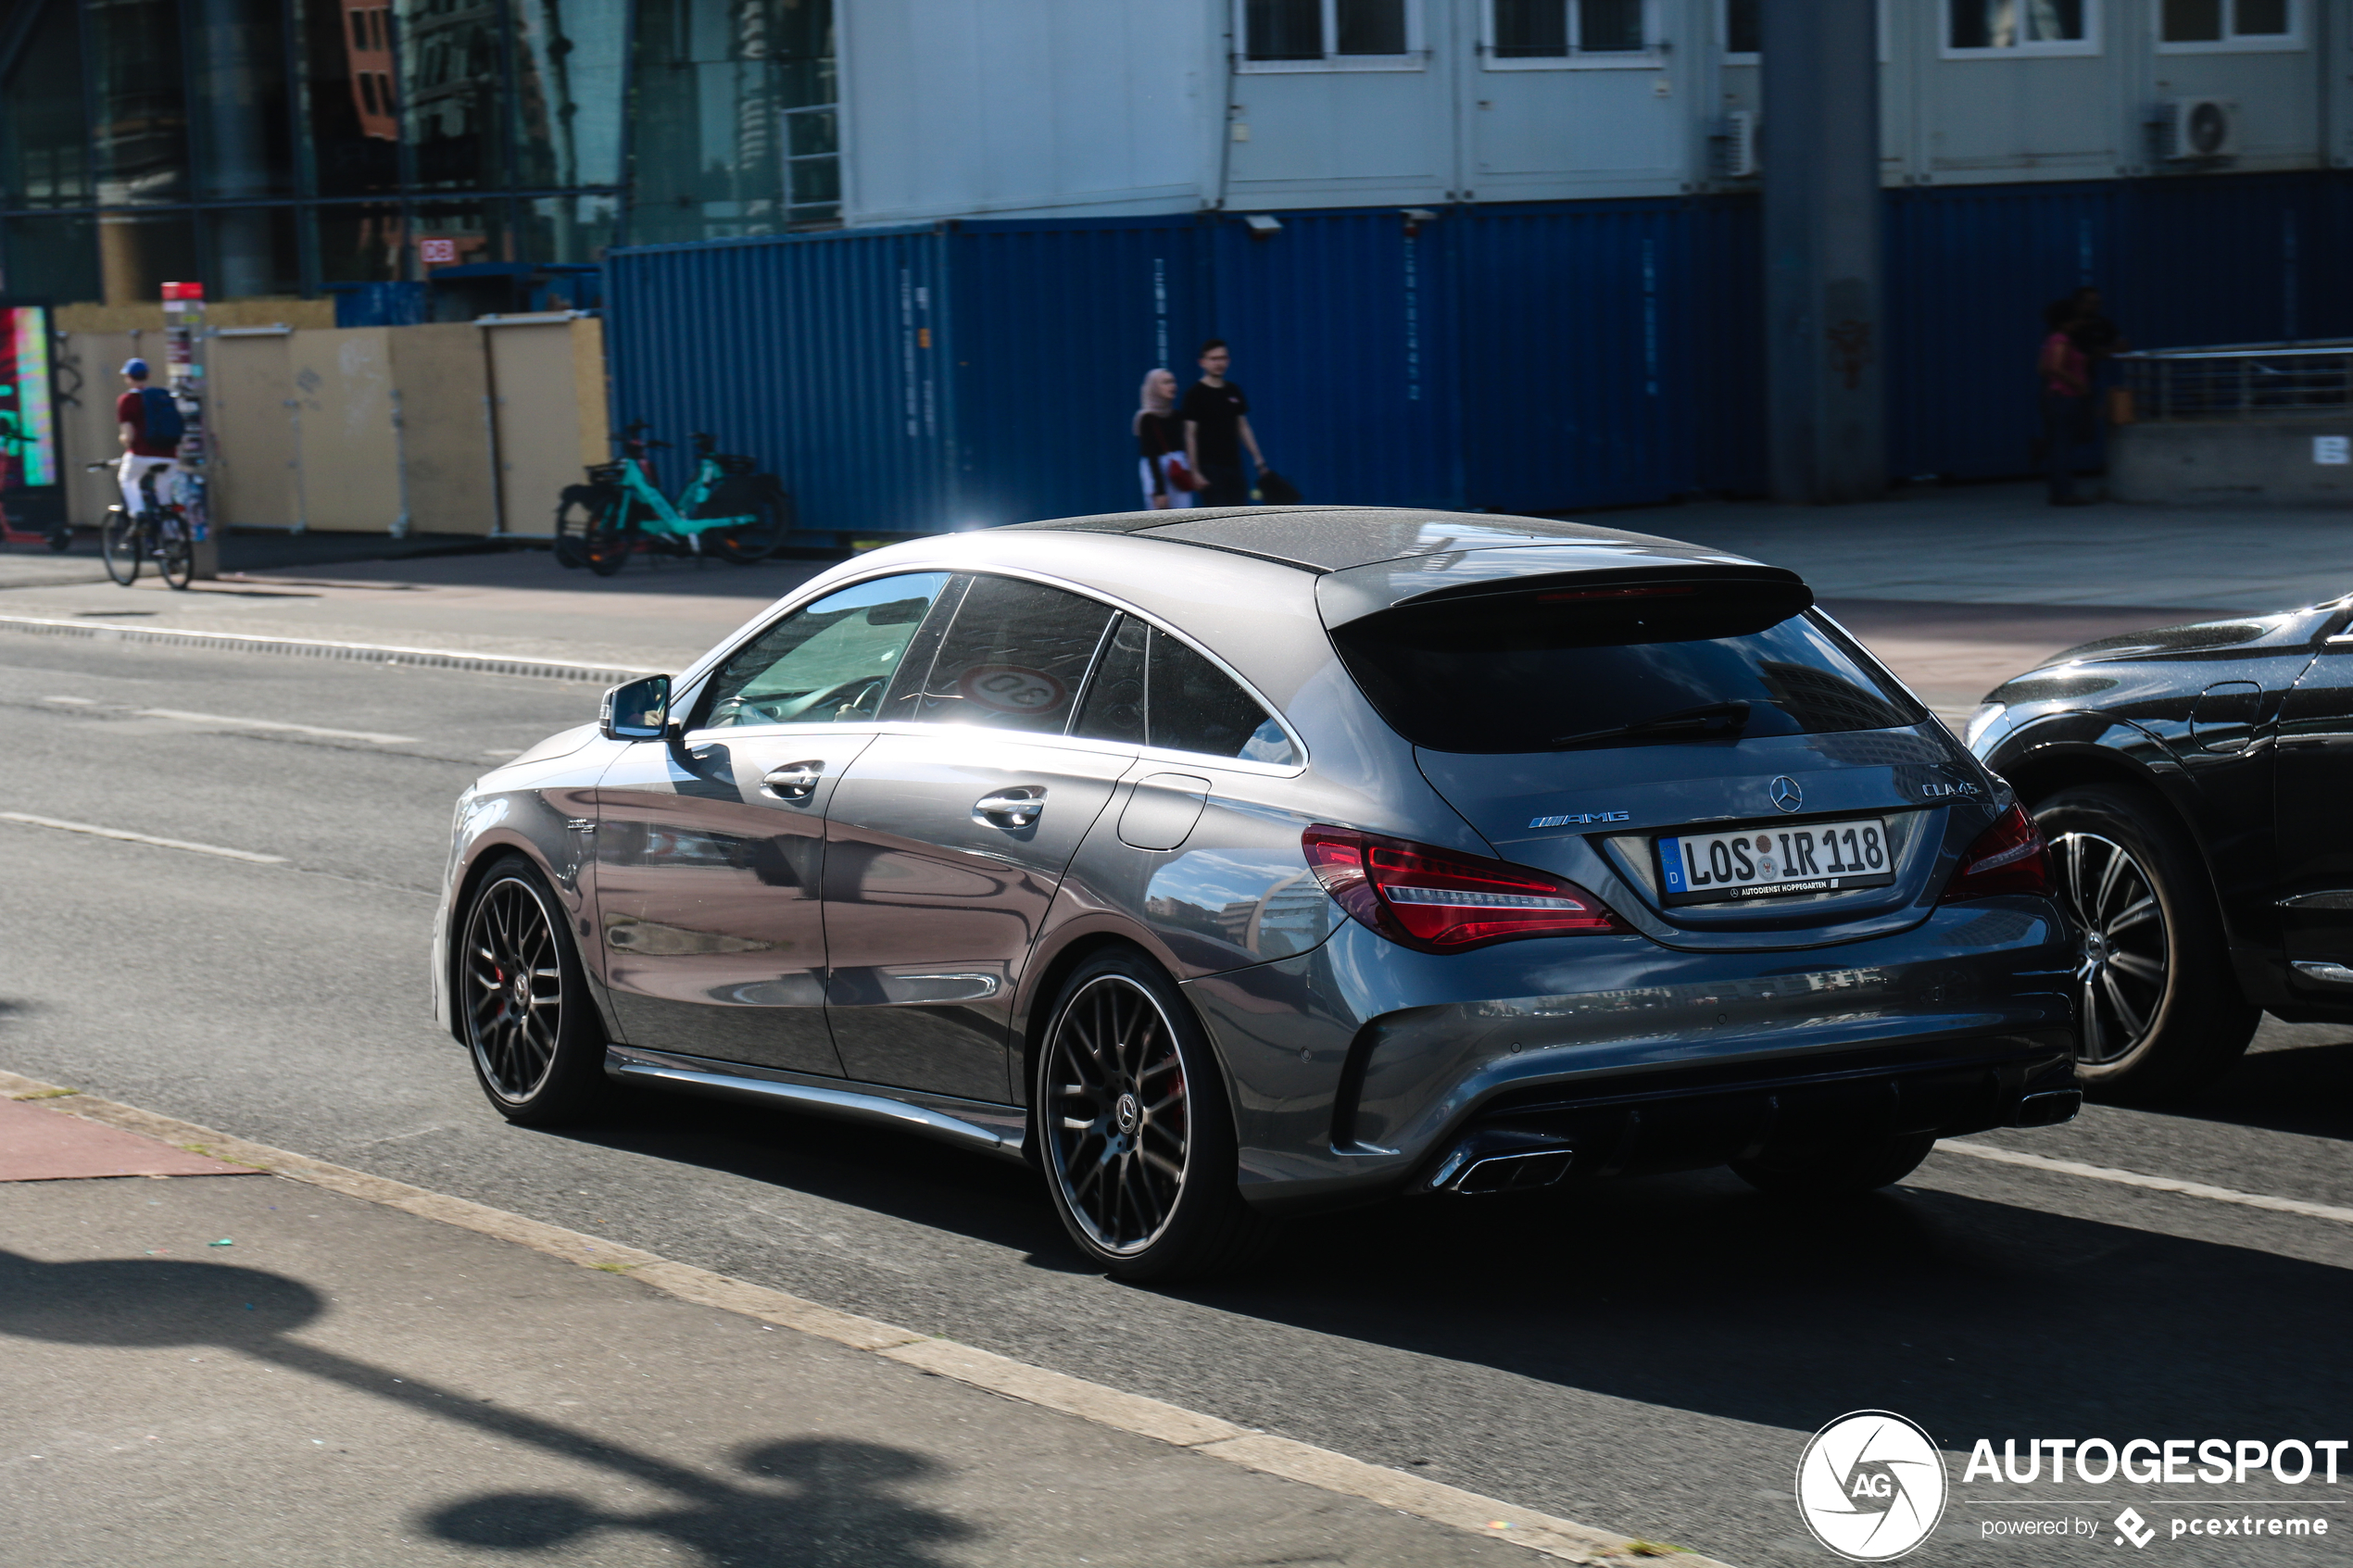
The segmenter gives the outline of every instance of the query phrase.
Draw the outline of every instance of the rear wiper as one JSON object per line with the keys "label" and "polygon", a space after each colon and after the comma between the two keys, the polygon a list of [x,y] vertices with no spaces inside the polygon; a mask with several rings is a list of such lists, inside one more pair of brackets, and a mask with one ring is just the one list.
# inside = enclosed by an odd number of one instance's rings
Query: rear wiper
{"label": "rear wiper", "polygon": [[1665,738],[1688,735],[1698,739],[1738,734],[1746,724],[1752,706],[1743,700],[1705,704],[1628,723],[1554,738],[1547,743],[1551,748],[1564,748],[1612,739]]}

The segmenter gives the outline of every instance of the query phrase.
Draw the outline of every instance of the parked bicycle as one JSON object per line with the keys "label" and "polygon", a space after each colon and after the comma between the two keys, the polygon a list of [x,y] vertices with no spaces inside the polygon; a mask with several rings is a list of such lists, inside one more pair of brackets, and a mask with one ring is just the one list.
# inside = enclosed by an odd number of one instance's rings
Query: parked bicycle
{"label": "parked bicycle", "polygon": [[[168,585],[176,591],[187,588],[194,576],[193,535],[183,508],[177,502],[158,502],[153,483],[158,470],[151,468],[141,476],[142,510],[134,517],[120,504],[109,508],[101,531],[101,553],[108,574],[118,585],[132,585],[144,562],[152,560]],[[119,472],[116,461],[101,461],[85,464],[87,471]]]}
{"label": "parked bicycle", "polygon": [[719,558],[736,565],[751,565],[774,554],[795,524],[793,498],[776,475],[758,471],[756,458],[715,452],[715,437],[698,432],[692,437],[698,465],[695,477],[673,500],[661,495],[653,473],[649,450],[670,445],[646,436],[647,420],[628,425],[617,441],[622,456],[615,461],[587,469],[588,483],[566,487],[560,499],[555,526],[555,552],[560,563],[608,576],[619,571],[632,553]]}

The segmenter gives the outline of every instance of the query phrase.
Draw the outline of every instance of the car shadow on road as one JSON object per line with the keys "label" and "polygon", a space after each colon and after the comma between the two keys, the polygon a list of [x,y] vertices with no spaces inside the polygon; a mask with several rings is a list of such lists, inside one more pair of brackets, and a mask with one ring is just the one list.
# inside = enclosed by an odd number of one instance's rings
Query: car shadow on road
{"label": "car shadow on road", "polygon": [[602,1532],[656,1537],[715,1568],[791,1562],[853,1561],[879,1568],[936,1568],[946,1562],[933,1548],[973,1539],[976,1527],[900,1495],[900,1487],[947,1474],[947,1465],[917,1451],[858,1440],[802,1436],[745,1446],[728,1456],[741,1480],[435,1384],[413,1369],[383,1367],[292,1336],[321,1315],[326,1302],[308,1286],[286,1275],[247,1267],[148,1258],[48,1262],[0,1248],[0,1334],[52,1344],[156,1351],[203,1347],[232,1352],[513,1445],[671,1494],[671,1505],[623,1511],[564,1494],[488,1493],[434,1507],[420,1521],[435,1537],[459,1546],[553,1553]]}
{"label": "car shadow on road", "polygon": [[[1162,1293],[1220,1312],[1405,1353],[1366,1367],[1416,1377],[1413,1357],[1458,1361],[1606,1396],[1802,1432],[1847,1409],[1894,1406],[1940,1434],[2170,1436],[2213,1431],[2320,1434],[2353,1399],[2353,1363],[2309,1356],[2284,1375],[2294,1348],[2334,1343],[2348,1280],[2344,1270],[2291,1257],[1916,1186],[1816,1208],[1771,1201],[1721,1171],[1625,1181],[1554,1195],[1397,1201],[1291,1226],[1273,1260],[1249,1277]],[[649,1097],[634,1122],[589,1134],[590,1140],[717,1170],[1026,1252],[1039,1269],[1074,1277],[1091,1273],[1061,1234],[1038,1177],[1019,1168],[895,1133],[689,1099]],[[1224,1350],[1234,1376],[1286,1389],[1301,1375],[1280,1336],[1236,1335]],[[2255,1071],[2300,1076],[2325,1064],[2254,1060]]]}
{"label": "car shadow on road", "polygon": [[2340,1140],[2353,1140],[2353,1038],[2323,1044],[2306,1044],[2251,1051],[2214,1084],[2180,1101],[2141,1108],[2157,1113]]}
{"label": "car shadow on road", "polygon": [[1944,1439],[1964,1435],[2168,1436],[2219,1431],[2313,1436],[2334,1425],[2353,1393],[2353,1367],[2296,1349],[2332,1342],[2348,1282],[2342,1268],[1927,1188],[1904,1188],[1822,1207],[1793,1207],[1744,1190],[1727,1173],[1642,1180],[1529,1202],[1425,1201],[1337,1217],[1300,1233],[1280,1267],[1256,1283],[1189,1294],[1230,1311],[1628,1399],[1803,1432],[1845,1409],[1896,1408]]}

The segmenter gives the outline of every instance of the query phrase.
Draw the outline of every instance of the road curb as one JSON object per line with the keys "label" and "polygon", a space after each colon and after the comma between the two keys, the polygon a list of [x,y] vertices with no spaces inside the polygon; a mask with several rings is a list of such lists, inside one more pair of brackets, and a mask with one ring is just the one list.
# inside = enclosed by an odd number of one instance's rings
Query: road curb
{"label": "road curb", "polygon": [[1357,1498],[1449,1527],[1511,1543],[1552,1558],[1591,1565],[1669,1561],[1685,1568],[1726,1568],[1711,1558],[1622,1537],[1165,1403],[864,1317],[545,1223],[251,1141],[1,1070],[0,1097],[39,1100],[49,1108],[304,1183],[526,1247],[583,1266],[623,1273],[670,1296],[802,1332],[1013,1399],[1335,1494]]}
{"label": "road curb", "polygon": [[651,672],[647,669],[405,646],[238,633],[129,626],[77,621],[0,615],[0,631],[248,653],[315,658],[419,668],[429,668],[614,684]]}

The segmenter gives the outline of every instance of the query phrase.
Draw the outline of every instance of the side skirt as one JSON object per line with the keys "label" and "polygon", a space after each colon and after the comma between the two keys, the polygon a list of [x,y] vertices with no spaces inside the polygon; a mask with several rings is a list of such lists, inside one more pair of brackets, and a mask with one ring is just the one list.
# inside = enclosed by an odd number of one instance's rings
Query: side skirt
{"label": "side skirt", "polygon": [[616,1080],[684,1090],[887,1126],[1025,1162],[1026,1109],[923,1092],[612,1044],[607,1047],[606,1072]]}

